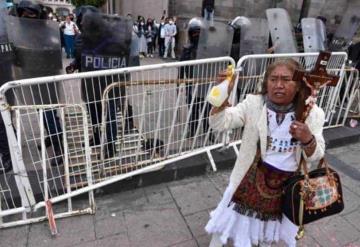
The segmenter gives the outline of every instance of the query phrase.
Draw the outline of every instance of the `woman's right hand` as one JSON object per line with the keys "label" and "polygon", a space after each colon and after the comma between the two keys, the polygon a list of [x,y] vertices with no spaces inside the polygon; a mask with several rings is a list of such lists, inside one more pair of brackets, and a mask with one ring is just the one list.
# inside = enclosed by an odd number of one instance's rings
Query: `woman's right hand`
{"label": "woman's right hand", "polygon": [[[218,84],[225,80],[227,76],[227,70],[223,70],[222,72],[221,70],[217,76],[217,79],[216,80]],[[228,95],[230,96],[231,93],[233,89],[235,84],[235,80],[236,76],[235,73],[234,73],[231,80],[230,81],[228,87]]]}

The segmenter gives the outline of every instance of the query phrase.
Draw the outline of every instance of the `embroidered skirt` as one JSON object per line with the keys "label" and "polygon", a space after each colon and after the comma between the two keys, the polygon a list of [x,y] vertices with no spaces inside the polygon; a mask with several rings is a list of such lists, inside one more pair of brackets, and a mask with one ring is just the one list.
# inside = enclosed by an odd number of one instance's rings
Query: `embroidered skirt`
{"label": "embroidered skirt", "polygon": [[296,246],[296,242],[295,238],[298,227],[288,220],[287,217],[281,214],[281,188],[284,181],[294,173],[279,170],[263,162],[256,160],[247,173],[238,187],[234,188],[230,183],[225,192],[221,201],[215,210],[211,212],[209,221],[205,228],[208,233],[214,234],[218,234],[223,244],[226,244],[228,239],[232,239],[235,247],[250,247],[261,243],[270,245],[275,242],[282,240],[289,246]]}
{"label": "embroidered skirt", "polygon": [[231,200],[235,204],[234,208],[238,213],[254,217],[264,221],[271,220],[282,220],[281,205],[282,184],[295,173],[280,170],[260,160],[259,162],[253,164],[238,187]]}

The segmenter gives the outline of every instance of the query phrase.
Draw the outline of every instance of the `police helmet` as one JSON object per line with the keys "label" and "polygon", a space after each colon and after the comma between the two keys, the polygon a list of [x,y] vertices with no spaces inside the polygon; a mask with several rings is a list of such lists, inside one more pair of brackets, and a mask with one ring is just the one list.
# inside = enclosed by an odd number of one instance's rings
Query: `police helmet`
{"label": "police helmet", "polygon": [[188,36],[190,43],[195,43],[197,44],[199,36],[201,30],[204,26],[204,24],[201,18],[198,18],[197,17],[190,19],[190,21],[188,23]]}
{"label": "police helmet", "polygon": [[240,29],[244,27],[248,27],[252,24],[251,23],[250,19],[244,16],[238,16],[232,20],[230,24],[234,29]]}
{"label": "police helmet", "polygon": [[76,16],[76,24],[82,32],[82,22],[83,16],[87,13],[97,13],[101,12],[95,7],[90,5],[82,5],[84,6],[80,6],[74,10],[74,12]]}
{"label": "police helmet", "polygon": [[41,5],[38,4],[28,0],[23,0],[22,2],[21,0],[17,6],[17,13],[19,17],[34,18],[41,18],[42,14],[42,10]]}

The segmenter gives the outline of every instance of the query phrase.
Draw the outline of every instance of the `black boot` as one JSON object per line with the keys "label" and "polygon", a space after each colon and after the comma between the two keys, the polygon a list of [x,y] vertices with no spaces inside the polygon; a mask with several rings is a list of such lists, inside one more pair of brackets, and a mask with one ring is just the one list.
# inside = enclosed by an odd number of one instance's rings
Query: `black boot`
{"label": "black boot", "polygon": [[[101,140],[99,139],[101,138],[100,135],[100,130],[99,132],[98,128],[94,127],[93,130],[93,136],[89,141],[89,145],[92,146],[100,145]],[[83,146],[85,146],[84,144]]]}
{"label": "black boot", "polygon": [[63,164],[63,146],[62,141],[58,142],[59,141],[53,141],[54,152],[54,156],[52,158],[51,162],[51,166],[59,166]]}
{"label": "black boot", "polygon": [[12,163],[10,155],[4,155],[1,157],[0,168],[0,174],[6,173],[12,170],[13,169],[12,167]]}
{"label": "black boot", "polygon": [[[51,139],[49,136],[45,138],[45,148],[47,148],[51,146]],[[40,152],[41,150],[41,145],[40,143],[37,147]]]}
{"label": "black boot", "polygon": [[114,157],[116,149],[115,150],[115,145],[113,143],[109,143],[106,145],[104,158],[107,159]]}

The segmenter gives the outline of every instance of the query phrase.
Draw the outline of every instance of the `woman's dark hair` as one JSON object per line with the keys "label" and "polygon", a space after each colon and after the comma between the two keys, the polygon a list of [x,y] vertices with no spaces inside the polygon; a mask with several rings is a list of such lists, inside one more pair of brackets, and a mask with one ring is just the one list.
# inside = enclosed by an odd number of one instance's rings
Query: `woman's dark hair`
{"label": "woman's dark hair", "polygon": [[[296,70],[302,70],[303,68],[301,64],[295,60],[288,58],[290,59],[285,59],[277,60],[268,66],[264,76],[261,91],[262,96],[267,94],[267,82],[270,75],[274,70],[276,68],[280,66],[284,66],[288,68],[292,73]],[[293,102],[295,107],[295,115],[297,120],[300,120],[305,109],[305,101],[311,94],[311,93],[310,89],[306,86],[304,82],[300,81],[296,82],[298,87],[298,91],[294,98]]]}

